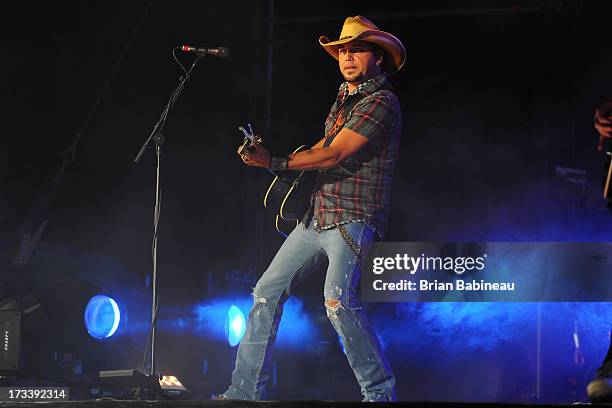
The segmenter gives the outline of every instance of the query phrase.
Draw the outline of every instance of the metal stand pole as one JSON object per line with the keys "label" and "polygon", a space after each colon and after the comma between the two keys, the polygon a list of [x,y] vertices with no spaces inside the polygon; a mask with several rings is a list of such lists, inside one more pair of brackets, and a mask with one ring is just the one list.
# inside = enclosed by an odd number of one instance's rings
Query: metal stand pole
{"label": "metal stand pole", "polygon": [[162,132],[169,113],[190,78],[191,73],[199,61],[204,55],[197,55],[188,71],[183,68],[184,75],[180,77],[180,82],[171,94],[169,100],[153,130],[139,151],[134,161],[139,162],[148,146],[154,141],[156,153],[156,189],[155,193],[154,226],[154,234],[152,244],[152,295],[151,318],[151,325],[149,339],[151,347],[150,352],[150,366],[149,375],[152,377],[156,375],[156,329],[158,306],[159,302],[157,292],[157,262],[158,240],[158,229],[162,195],[160,179],[161,146],[164,142],[164,136]]}

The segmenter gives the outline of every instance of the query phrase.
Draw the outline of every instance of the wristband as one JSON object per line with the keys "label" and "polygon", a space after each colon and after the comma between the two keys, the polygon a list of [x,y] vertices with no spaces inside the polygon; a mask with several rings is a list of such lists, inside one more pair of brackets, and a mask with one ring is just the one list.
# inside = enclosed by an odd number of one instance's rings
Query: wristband
{"label": "wristband", "polygon": [[288,166],[288,162],[287,158],[283,157],[272,157],[270,161],[270,170],[277,171],[281,170],[286,170]]}

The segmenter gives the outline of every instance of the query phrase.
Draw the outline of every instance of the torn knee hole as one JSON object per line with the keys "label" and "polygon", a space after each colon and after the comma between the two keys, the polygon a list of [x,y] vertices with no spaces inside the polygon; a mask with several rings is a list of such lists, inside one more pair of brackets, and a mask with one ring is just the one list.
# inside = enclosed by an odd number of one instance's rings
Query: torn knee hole
{"label": "torn knee hole", "polygon": [[254,292],[252,294],[254,303],[258,303],[265,304],[267,303],[267,299],[263,297],[260,296]]}
{"label": "torn knee hole", "polygon": [[333,312],[337,311],[341,306],[341,302],[339,300],[335,299],[325,300],[325,305],[327,309]]}

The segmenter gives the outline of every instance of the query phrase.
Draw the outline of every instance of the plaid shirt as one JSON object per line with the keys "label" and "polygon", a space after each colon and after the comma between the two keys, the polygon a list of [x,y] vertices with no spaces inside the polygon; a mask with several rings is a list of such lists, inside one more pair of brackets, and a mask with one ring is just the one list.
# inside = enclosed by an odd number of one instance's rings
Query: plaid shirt
{"label": "plaid shirt", "polygon": [[392,175],[399,149],[399,141],[402,123],[399,101],[392,91],[387,75],[383,73],[359,85],[353,92],[349,93],[347,82],[341,84],[338,95],[325,122],[325,146],[329,146],[341,129],[347,128],[367,138],[369,142],[358,151],[333,168],[319,170],[311,200],[311,205],[306,217],[307,222],[312,215],[315,230],[330,229],[342,224],[359,221],[374,225],[381,239],[385,233],[389,212]]}

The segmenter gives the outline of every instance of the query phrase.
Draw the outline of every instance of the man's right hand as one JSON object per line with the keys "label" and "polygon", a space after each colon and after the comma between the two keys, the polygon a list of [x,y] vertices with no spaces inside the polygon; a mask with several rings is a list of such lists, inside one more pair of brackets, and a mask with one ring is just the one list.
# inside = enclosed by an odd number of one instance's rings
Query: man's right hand
{"label": "man's right hand", "polygon": [[600,151],[602,151],[604,147],[604,140],[612,138],[612,101],[608,101],[595,111],[595,123],[594,125],[600,136],[597,148]]}

